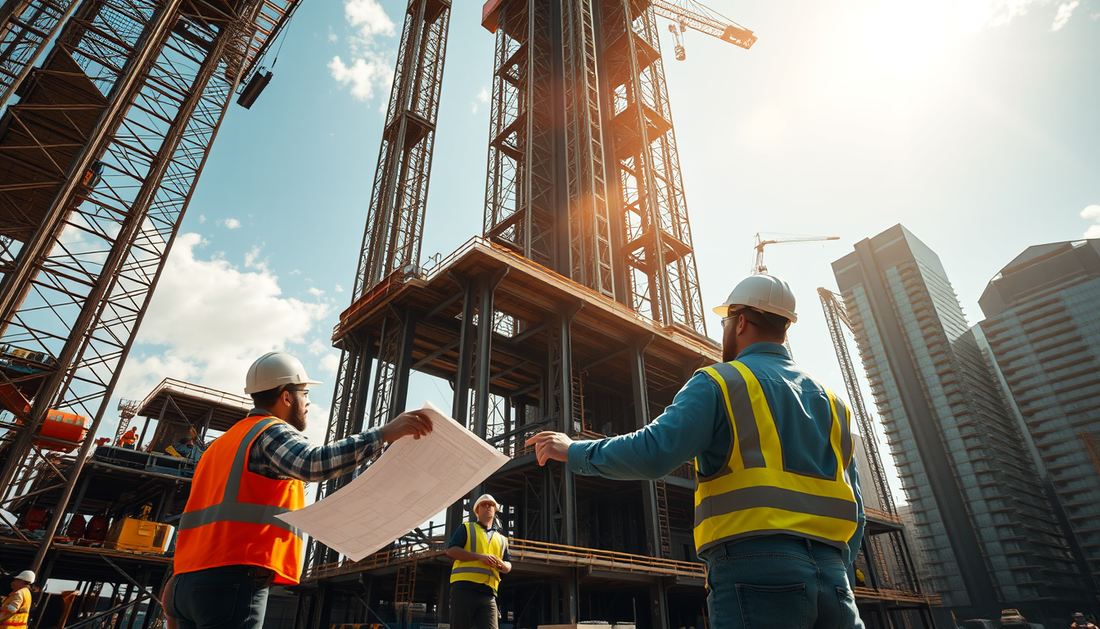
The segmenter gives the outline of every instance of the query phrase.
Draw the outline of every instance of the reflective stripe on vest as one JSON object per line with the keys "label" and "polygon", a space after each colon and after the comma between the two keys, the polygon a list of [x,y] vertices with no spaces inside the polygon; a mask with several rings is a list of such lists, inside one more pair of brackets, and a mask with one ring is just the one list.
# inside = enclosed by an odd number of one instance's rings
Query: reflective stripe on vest
{"label": "reflective stripe on vest", "polygon": [[19,609],[11,616],[5,620],[0,622],[0,628],[11,629],[26,629],[28,622],[29,612],[31,608],[32,597],[29,588],[25,587],[8,595],[0,606],[5,609],[10,603],[17,593],[22,593],[22,599]]}
{"label": "reflective stripe on vest", "polygon": [[734,361],[704,368],[699,371],[708,375],[721,388],[724,407],[731,429],[731,444],[724,466],[712,476],[701,476],[696,460],[698,482],[695,494],[695,543],[699,552],[716,545],[745,537],[781,533],[814,539],[845,549],[857,526],[857,505],[846,472],[852,456],[849,409],[831,391],[823,387],[830,403],[831,420],[830,445],[837,462],[837,468],[831,476],[785,470],[779,432],[759,381],[744,364]]}
{"label": "reflective stripe on vest", "polygon": [[248,451],[254,439],[265,429],[278,420],[273,417],[255,424],[243,438],[234,458],[221,503],[196,511],[184,513],[181,517],[179,526],[180,530],[187,530],[222,521],[268,525],[278,527],[290,532],[300,539],[305,535],[298,529],[275,517],[280,514],[290,512],[288,508],[277,506],[237,502],[243,473],[247,462]]}
{"label": "reflective stripe on vest", "polygon": [[[497,530],[490,540],[485,530],[475,522],[467,522],[467,539],[464,548],[467,552],[478,554],[488,554],[503,559],[506,542],[503,534]],[[474,561],[455,561],[451,573],[450,582],[465,581],[488,585],[496,593],[500,580],[499,572],[479,561]]]}
{"label": "reflective stripe on vest", "polygon": [[252,565],[270,569],[275,573],[274,582],[278,584],[297,584],[300,578],[303,533],[274,516],[304,507],[304,484],[298,480],[269,478],[247,470],[249,450],[261,433],[281,420],[266,414],[243,419],[213,443],[199,461],[187,506],[180,520],[174,564],[178,574],[232,565]]}

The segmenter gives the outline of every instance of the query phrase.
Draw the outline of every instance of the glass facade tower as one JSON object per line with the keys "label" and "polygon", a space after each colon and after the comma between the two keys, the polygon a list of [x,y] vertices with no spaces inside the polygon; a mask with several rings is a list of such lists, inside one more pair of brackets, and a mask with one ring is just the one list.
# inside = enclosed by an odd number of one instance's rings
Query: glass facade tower
{"label": "glass facade tower", "polygon": [[858,348],[902,483],[934,589],[947,606],[965,618],[997,618],[1001,607],[1024,609],[1036,623],[1053,616],[1065,616],[1065,606],[1082,603],[1088,596],[1065,534],[1040,481],[1019,425],[1008,410],[1004,395],[967,321],[937,254],[899,224],[874,237],[857,243],[854,252],[835,262],[832,267],[852,322]]}
{"label": "glass facade tower", "polygon": [[1059,500],[1078,555],[1092,577],[1093,584],[1100,580],[1100,239],[1030,246],[992,278],[978,303],[987,319],[979,323],[1033,443],[1046,481]]}

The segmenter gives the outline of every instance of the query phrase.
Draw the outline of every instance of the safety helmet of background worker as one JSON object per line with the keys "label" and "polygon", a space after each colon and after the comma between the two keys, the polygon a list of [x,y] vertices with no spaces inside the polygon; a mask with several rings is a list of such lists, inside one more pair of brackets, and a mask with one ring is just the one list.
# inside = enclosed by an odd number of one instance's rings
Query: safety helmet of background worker
{"label": "safety helmet of background worker", "polygon": [[798,320],[795,311],[796,300],[793,292],[785,281],[773,276],[761,274],[748,277],[743,280],[736,286],[722,305],[713,308],[714,312],[723,317],[727,316],[731,306],[745,306],[761,312],[777,315],[788,320],[787,327]]}
{"label": "safety helmet of background worker", "polygon": [[479,505],[484,502],[489,502],[493,504],[499,512],[501,505],[489,494],[482,494],[474,503],[472,509],[476,510]]}
{"label": "safety helmet of background worker", "polygon": [[29,584],[33,584],[36,577],[35,573],[30,570],[25,570],[20,573],[13,578],[23,581]]}
{"label": "safety helmet of background worker", "polygon": [[287,385],[318,385],[322,383],[309,379],[301,362],[292,356],[282,352],[269,352],[255,361],[247,371],[245,393],[249,395],[278,388]]}

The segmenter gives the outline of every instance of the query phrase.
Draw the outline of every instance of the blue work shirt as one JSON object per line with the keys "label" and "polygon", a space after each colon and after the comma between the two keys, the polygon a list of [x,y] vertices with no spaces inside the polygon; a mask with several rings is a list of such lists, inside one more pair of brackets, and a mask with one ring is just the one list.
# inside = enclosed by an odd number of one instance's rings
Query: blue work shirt
{"label": "blue work shirt", "polygon": [[[596,475],[619,480],[655,480],[663,478],[685,462],[697,458],[701,475],[713,475],[726,464],[732,441],[731,427],[724,408],[723,395],[718,385],[707,375],[698,372],[680,390],[662,415],[637,432],[596,441],[574,442],[568,450],[568,465],[577,474]],[[837,460],[829,441],[832,420],[824,387],[794,363],[781,343],[761,342],[745,348],[737,357],[759,381],[776,424],[782,446],[785,469],[824,476],[835,475]],[[854,456],[847,471],[857,504],[857,530],[848,543],[847,563],[853,562],[862,539],[865,517]]]}

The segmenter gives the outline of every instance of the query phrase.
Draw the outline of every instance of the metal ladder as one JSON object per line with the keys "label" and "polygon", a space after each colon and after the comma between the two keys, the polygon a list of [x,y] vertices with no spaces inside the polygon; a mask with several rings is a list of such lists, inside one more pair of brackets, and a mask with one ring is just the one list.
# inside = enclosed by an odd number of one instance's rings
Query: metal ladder
{"label": "metal ladder", "polygon": [[663,479],[655,481],[655,488],[658,517],[658,523],[660,539],[660,557],[667,559],[671,559],[672,552],[671,547],[670,525],[668,511],[666,482]]}

